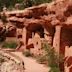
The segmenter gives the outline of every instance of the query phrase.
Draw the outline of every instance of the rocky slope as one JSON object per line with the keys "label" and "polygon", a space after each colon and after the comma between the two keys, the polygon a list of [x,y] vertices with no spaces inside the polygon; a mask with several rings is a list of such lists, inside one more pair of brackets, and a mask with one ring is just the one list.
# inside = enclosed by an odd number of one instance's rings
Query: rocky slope
{"label": "rocky slope", "polygon": [[23,62],[18,59],[14,57],[10,54],[6,53],[2,51],[0,51],[0,72],[24,72],[24,67]]}

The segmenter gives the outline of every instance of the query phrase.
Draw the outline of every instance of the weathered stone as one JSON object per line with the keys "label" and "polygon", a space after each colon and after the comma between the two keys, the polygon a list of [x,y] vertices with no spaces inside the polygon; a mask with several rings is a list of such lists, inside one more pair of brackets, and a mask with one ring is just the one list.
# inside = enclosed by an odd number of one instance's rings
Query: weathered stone
{"label": "weathered stone", "polygon": [[[49,3],[42,4],[37,6],[32,6],[34,7],[27,8],[23,10],[12,11],[10,12],[11,11],[6,11],[5,14],[5,16],[7,16],[8,23],[9,21],[18,28],[22,28],[23,30],[22,38],[24,45],[25,46],[20,47],[23,49],[27,47],[28,46],[33,45],[33,46],[31,46],[32,48],[34,46],[35,49],[35,52],[33,49],[33,52],[37,53],[38,52],[39,54],[40,48],[39,50],[37,49],[41,47],[41,42],[42,38],[43,40],[45,39],[50,41],[52,42],[50,42],[53,47],[55,48],[56,52],[58,52],[58,54],[60,53],[65,54],[65,47],[67,46],[71,46],[72,44],[72,40],[71,36],[72,32],[72,0],[54,0],[53,2]],[[41,34],[39,35],[37,35],[37,32]],[[48,31],[48,29],[53,31],[49,32],[51,31]],[[35,36],[38,36],[38,38],[36,37],[35,39]],[[46,31],[44,30],[47,30],[47,33]],[[44,33],[46,32],[46,34]],[[38,44],[39,42],[39,46]]]}
{"label": "weathered stone", "polygon": [[59,25],[55,27],[55,33],[53,43],[53,47],[55,48],[57,49],[55,49],[58,54],[59,54],[60,45],[60,41],[61,31],[61,25],[60,27]]}
{"label": "weathered stone", "polygon": [[[4,51],[0,51],[0,72],[24,72],[24,67],[23,69],[24,65],[22,65],[22,62],[20,60],[13,57],[12,56],[11,54],[3,52]],[[1,59],[2,59],[2,60],[1,61]]]}

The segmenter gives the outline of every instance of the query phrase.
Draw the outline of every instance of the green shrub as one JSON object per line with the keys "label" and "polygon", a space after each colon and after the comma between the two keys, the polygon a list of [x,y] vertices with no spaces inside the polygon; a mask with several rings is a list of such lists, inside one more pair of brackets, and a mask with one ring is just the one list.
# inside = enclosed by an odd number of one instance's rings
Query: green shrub
{"label": "green shrub", "polygon": [[60,72],[59,67],[51,67],[51,70],[48,72]]}
{"label": "green shrub", "polygon": [[11,9],[12,8],[13,9],[16,3],[23,4],[22,7],[23,8],[27,7],[31,7],[31,6],[40,4],[50,2],[53,0],[0,0],[0,10],[1,12],[3,8],[5,5],[7,9]]}
{"label": "green shrub", "polygon": [[41,55],[41,56],[36,57],[37,61],[42,64],[48,64],[48,61],[46,56],[45,55]]}
{"label": "green shrub", "polygon": [[[49,67],[51,67],[51,69],[50,72],[60,72],[59,63],[60,63],[60,61],[62,61],[63,60],[63,57],[61,58],[61,56],[57,55],[57,53],[55,51],[54,48],[51,47],[47,42],[44,42],[42,45],[43,49],[45,50],[46,53],[45,56],[47,58],[48,64]],[[60,58],[61,58],[61,59]],[[60,59],[60,60],[59,60]]]}
{"label": "green shrub", "polygon": [[33,4],[36,5],[44,3],[48,3],[53,1],[51,0],[32,0]]}
{"label": "green shrub", "polygon": [[23,53],[26,57],[30,57],[31,55],[30,51],[28,50],[24,51]]}
{"label": "green shrub", "polygon": [[14,41],[9,41],[11,42],[4,42],[2,46],[2,48],[11,48],[15,49],[16,48],[18,44]]}
{"label": "green shrub", "polygon": [[20,8],[21,9],[22,9],[33,6],[38,5],[44,3],[48,3],[53,1],[51,0],[25,0],[21,3]]}

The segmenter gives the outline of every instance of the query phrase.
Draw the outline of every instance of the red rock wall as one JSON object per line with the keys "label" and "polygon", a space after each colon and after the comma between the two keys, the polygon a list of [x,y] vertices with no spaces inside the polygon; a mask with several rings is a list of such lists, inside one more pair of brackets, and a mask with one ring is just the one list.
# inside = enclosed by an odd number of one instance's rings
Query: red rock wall
{"label": "red rock wall", "polygon": [[72,30],[71,29],[63,28],[62,27],[61,38],[61,48],[60,49],[61,53],[63,53],[64,55],[65,51],[65,46],[72,46],[72,35],[71,37],[72,33]]}
{"label": "red rock wall", "polygon": [[[67,28],[62,28],[61,35],[61,41],[60,54],[66,55],[65,54],[65,47],[68,46],[72,46],[72,35],[71,37],[72,33],[72,30]],[[69,68],[70,65],[72,65],[72,57],[70,57],[67,62]],[[63,71],[64,65],[64,63],[61,64],[61,68]],[[72,66],[69,71],[70,72],[72,72]]]}

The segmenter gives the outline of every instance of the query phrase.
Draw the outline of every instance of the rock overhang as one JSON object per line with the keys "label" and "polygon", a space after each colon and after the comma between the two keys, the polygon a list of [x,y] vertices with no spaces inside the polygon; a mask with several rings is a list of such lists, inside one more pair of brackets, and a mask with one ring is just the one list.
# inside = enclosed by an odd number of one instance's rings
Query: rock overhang
{"label": "rock overhang", "polygon": [[[71,11],[72,9],[71,8],[72,4],[71,3],[72,1],[70,0],[64,1],[66,0],[62,0],[57,2],[56,1],[50,2],[52,3],[47,3],[36,6],[35,6],[28,8],[24,9],[24,10],[10,11],[5,12],[6,16],[7,16],[7,20],[11,22],[17,23],[17,26],[19,22],[19,25],[22,25],[27,27],[28,26],[32,24],[32,25],[37,24],[46,25],[47,26],[51,26],[62,25],[62,26],[66,25],[70,26],[69,25],[71,26],[72,25],[71,20],[71,14],[72,16]],[[69,16],[65,16],[68,14],[65,12],[69,11],[68,10],[70,11],[68,12],[70,15],[70,19]]]}

